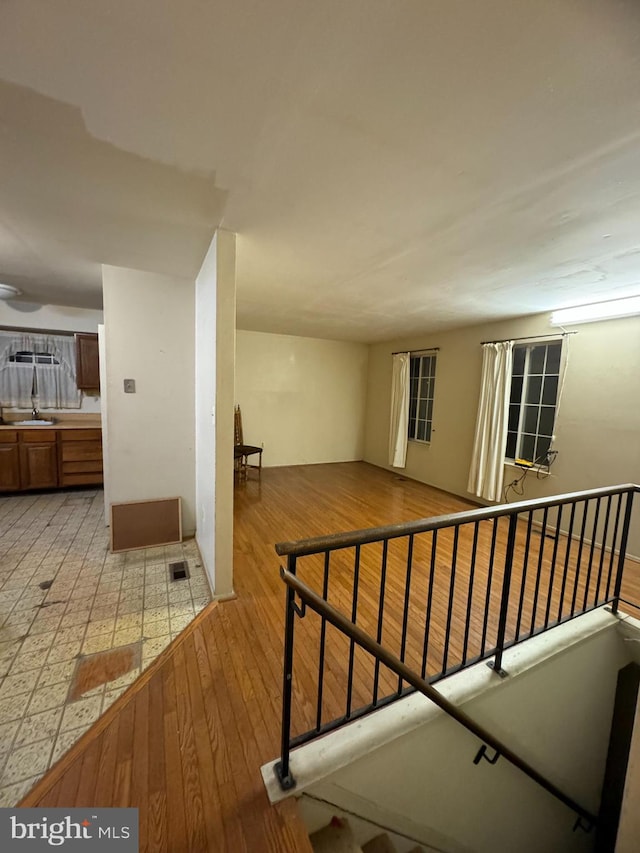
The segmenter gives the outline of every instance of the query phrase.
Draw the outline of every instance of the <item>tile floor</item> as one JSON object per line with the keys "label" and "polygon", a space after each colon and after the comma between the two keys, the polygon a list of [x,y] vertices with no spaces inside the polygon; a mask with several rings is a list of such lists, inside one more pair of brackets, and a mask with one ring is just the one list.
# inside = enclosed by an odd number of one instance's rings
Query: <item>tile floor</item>
{"label": "tile floor", "polygon": [[[194,539],[178,545],[114,554],[109,553],[109,532],[104,526],[103,492],[94,490],[0,498],[0,807],[14,805],[194,617],[210,600],[209,588]],[[73,701],[67,701],[78,661],[85,656],[141,641],[141,666]],[[168,562],[187,559],[191,578],[169,583]]]}

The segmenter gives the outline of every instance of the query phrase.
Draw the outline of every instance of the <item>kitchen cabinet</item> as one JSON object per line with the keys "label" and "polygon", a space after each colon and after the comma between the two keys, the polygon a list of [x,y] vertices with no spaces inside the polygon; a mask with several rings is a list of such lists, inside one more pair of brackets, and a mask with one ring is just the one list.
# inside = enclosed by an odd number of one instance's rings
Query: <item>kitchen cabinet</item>
{"label": "kitchen cabinet", "polygon": [[78,389],[85,390],[98,390],[100,386],[99,371],[99,360],[98,335],[89,333],[75,333],[76,357],[76,382]]}
{"label": "kitchen cabinet", "polygon": [[13,431],[2,431],[0,434],[0,489],[11,490],[20,490],[20,463],[19,448],[17,432]]}
{"label": "kitchen cabinet", "polygon": [[56,435],[44,430],[34,430],[21,432],[19,447],[21,489],[26,490],[30,489],[53,488],[58,487],[58,455]]}
{"label": "kitchen cabinet", "polygon": [[60,431],[59,445],[60,451],[60,486],[87,485],[103,483],[102,466],[102,446],[101,429],[70,429]]}
{"label": "kitchen cabinet", "polygon": [[103,483],[101,430],[88,428],[63,428],[48,427],[41,429],[28,428],[12,430],[0,429],[0,492],[9,492],[86,485],[99,485]]}

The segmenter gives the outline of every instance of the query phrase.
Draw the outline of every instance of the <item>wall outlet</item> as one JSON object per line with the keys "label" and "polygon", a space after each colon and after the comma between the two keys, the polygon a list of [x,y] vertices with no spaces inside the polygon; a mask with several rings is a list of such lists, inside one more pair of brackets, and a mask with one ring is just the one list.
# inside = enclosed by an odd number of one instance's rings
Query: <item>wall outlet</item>
{"label": "wall outlet", "polygon": [[135,379],[124,379],[124,393],[135,393]]}

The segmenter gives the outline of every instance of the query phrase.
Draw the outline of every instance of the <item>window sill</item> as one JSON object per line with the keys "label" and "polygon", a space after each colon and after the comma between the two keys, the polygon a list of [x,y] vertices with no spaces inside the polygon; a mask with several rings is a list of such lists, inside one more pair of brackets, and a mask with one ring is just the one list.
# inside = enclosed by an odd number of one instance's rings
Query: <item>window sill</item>
{"label": "window sill", "polygon": [[522,472],[527,471],[531,471],[537,473],[543,473],[547,476],[553,476],[547,466],[538,465],[526,466],[517,465],[514,460],[504,459],[504,466],[511,468],[516,469]]}
{"label": "window sill", "polygon": [[423,440],[411,438],[409,438],[408,441],[410,443],[414,443],[414,444],[430,446],[431,442],[430,440]]}

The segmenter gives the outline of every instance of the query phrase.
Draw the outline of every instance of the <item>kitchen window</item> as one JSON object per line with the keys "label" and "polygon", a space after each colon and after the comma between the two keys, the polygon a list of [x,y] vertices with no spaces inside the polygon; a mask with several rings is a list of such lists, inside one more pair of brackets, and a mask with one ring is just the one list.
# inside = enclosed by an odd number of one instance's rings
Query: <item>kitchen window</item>
{"label": "kitchen window", "polygon": [[408,440],[427,442],[431,441],[436,365],[436,353],[410,355],[410,394]]}
{"label": "kitchen window", "polygon": [[506,456],[509,460],[525,460],[530,463],[543,465],[547,463],[554,432],[559,385],[562,348],[562,340],[533,345],[515,345],[513,349],[513,361],[507,437]]}

